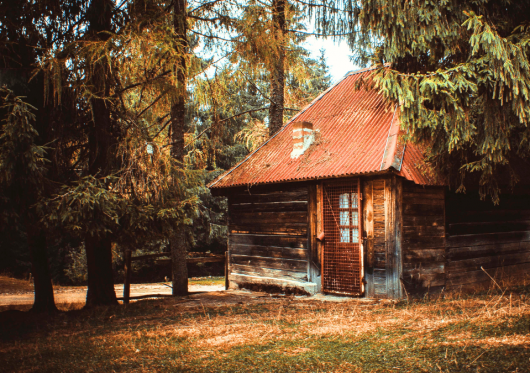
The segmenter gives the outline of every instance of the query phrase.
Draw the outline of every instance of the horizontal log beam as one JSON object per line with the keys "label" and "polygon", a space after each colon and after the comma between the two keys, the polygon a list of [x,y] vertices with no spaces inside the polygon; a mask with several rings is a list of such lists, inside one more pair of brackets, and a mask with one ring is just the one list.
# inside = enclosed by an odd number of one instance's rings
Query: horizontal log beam
{"label": "horizontal log beam", "polygon": [[530,231],[526,231],[524,232],[515,232],[493,233],[473,234],[469,235],[451,236],[446,239],[448,248],[454,247],[473,246],[477,246],[500,243],[505,243],[523,241],[530,241]]}
{"label": "horizontal log beam", "polygon": [[253,203],[235,203],[230,205],[230,210],[231,214],[233,213],[246,212],[281,212],[296,211],[307,212],[308,201],[286,201],[284,202],[275,202]]}
{"label": "horizontal log beam", "polygon": [[278,235],[262,234],[237,234],[233,233],[229,235],[230,244],[256,245],[265,246],[285,247],[294,248],[307,248],[307,236]]}
{"label": "horizontal log beam", "polygon": [[237,255],[231,254],[230,259],[231,263],[273,269],[278,269],[287,270],[295,272],[307,272],[307,261],[299,260],[271,258],[248,256],[241,255]]}
{"label": "horizontal log beam", "polygon": [[262,268],[260,267],[232,264],[231,267],[231,274],[242,274],[261,277],[270,277],[284,279],[289,279],[299,281],[307,281],[307,272],[295,272],[284,270]]}
{"label": "horizontal log beam", "polygon": [[281,258],[290,259],[307,260],[308,256],[308,251],[304,249],[297,248],[281,247],[267,246],[253,245],[243,245],[230,243],[230,253],[233,254],[245,255],[263,257]]}
{"label": "horizontal log beam", "polygon": [[308,223],[273,224],[249,224],[251,223],[243,225],[231,224],[229,226],[229,232],[232,233],[264,234],[279,234],[288,235],[307,236]]}

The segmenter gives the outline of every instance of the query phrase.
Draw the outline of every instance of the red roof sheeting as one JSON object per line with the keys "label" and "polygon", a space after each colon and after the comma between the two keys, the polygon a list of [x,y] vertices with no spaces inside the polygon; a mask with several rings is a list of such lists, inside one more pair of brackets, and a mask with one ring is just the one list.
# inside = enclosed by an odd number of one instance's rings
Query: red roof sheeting
{"label": "red roof sheeting", "polygon": [[[341,177],[370,173],[388,172],[394,170],[401,176],[418,184],[427,185],[436,184],[432,179],[421,172],[422,154],[416,146],[409,144],[404,145],[399,143],[399,109],[394,106],[390,106],[376,90],[355,89],[356,82],[362,78],[369,78],[370,68],[348,74],[338,83],[327,90],[288,122],[279,132],[241,162],[212,182],[209,188],[223,188],[239,186]],[[305,121],[312,123],[315,134],[315,141],[298,159],[291,159],[291,152],[293,148],[292,131],[292,123]]]}

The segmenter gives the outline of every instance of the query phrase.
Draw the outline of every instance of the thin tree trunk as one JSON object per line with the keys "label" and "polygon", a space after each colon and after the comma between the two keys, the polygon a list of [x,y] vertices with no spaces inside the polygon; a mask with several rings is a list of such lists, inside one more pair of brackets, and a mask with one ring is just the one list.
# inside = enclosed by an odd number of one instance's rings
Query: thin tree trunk
{"label": "thin tree trunk", "polygon": [[277,55],[273,64],[270,78],[271,80],[271,90],[270,97],[271,101],[269,109],[269,136],[272,136],[281,129],[283,125],[284,105],[285,73],[285,43],[286,27],[285,8],[286,4],[285,0],[273,0],[272,5],[272,10],[273,14],[272,18],[274,42]]}
{"label": "thin tree trunk", "polygon": [[[171,108],[171,127],[172,155],[174,159],[181,163],[183,168],[184,154],[184,141],[186,110],[187,76],[186,54],[188,46],[187,33],[187,16],[186,12],[187,4],[187,0],[174,0],[174,28],[177,40],[177,45],[179,57],[176,62],[177,84],[177,97]],[[184,224],[180,224],[177,228],[176,233],[170,238],[170,242],[172,257],[172,275],[173,295],[178,296],[188,294],[188,275],[186,259],[187,253],[187,240]]]}
{"label": "thin tree trunk", "polygon": [[35,296],[33,306],[31,310],[33,312],[46,313],[55,313],[57,310],[54,300],[54,295],[48,263],[47,244],[45,232],[39,229],[35,231],[33,229],[29,228],[27,232],[28,238],[28,244],[30,251],[32,266],[32,273],[34,280],[34,292]]}
{"label": "thin tree trunk", "polygon": [[[88,277],[87,306],[118,304],[114,289],[112,265],[112,242],[110,236],[96,237],[87,234],[85,241]],[[111,117],[110,105],[102,98],[92,98],[91,103],[93,118],[88,138],[89,158],[89,174],[98,177],[109,175],[115,163],[112,157],[112,148],[117,141],[117,129]],[[88,14],[91,38],[104,40],[109,37],[104,31],[111,31],[112,12],[115,5],[112,0],[92,0]],[[108,97],[111,78],[108,64],[105,58],[101,58],[94,62],[93,71],[87,71],[91,83],[94,88],[97,97]]]}

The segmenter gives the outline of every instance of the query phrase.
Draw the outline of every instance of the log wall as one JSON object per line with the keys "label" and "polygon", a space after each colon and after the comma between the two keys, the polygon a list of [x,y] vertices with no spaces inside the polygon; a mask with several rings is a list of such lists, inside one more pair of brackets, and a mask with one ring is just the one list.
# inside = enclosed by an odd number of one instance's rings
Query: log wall
{"label": "log wall", "polygon": [[478,193],[459,194],[448,192],[447,197],[447,290],[472,290],[486,287],[495,286],[489,276],[496,277],[501,284],[503,280],[517,280],[522,283],[530,272],[530,193],[524,193],[500,195],[500,204],[495,206],[488,197],[485,201],[480,201]]}
{"label": "log wall", "polygon": [[310,243],[309,216],[308,212],[309,200],[309,187],[305,185],[285,185],[271,186],[233,192],[228,196],[229,208],[229,235],[228,242],[230,283],[239,286],[254,284],[280,286],[285,288],[296,287],[301,283],[308,282],[310,255],[309,247]]}
{"label": "log wall", "polygon": [[402,206],[402,269],[401,280],[407,295],[422,295],[427,292],[439,292],[445,287],[445,263],[446,259],[445,250],[445,189],[441,187],[425,187],[403,179]]}
{"label": "log wall", "polygon": [[[397,298],[457,289],[467,290],[492,285],[490,276],[500,278],[510,275],[520,280],[530,274],[530,191],[509,195],[501,195],[500,205],[496,206],[489,201],[480,201],[477,193],[457,194],[447,191],[442,187],[422,187],[394,175],[362,178],[363,238],[366,297]],[[312,183],[286,184],[232,191],[229,195],[229,278],[232,285],[251,283],[297,288],[313,293],[320,290],[322,244],[315,238],[322,229],[321,183]]]}

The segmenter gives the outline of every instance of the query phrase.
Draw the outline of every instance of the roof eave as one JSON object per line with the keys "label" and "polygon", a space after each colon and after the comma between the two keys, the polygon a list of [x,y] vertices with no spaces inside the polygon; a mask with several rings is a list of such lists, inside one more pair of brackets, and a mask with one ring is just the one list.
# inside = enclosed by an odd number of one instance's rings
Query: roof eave
{"label": "roof eave", "polygon": [[[209,188],[213,191],[219,192],[223,190],[228,190],[238,188],[245,187],[249,188],[255,186],[260,186],[280,184],[294,183],[301,182],[307,182],[327,180],[341,179],[350,178],[365,177],[378,176],[388,174],[396,174],[399,172],[392,167],[382,170],[377,170],[360,173],[339,175],[334,176],[314,177],[310,178],[290,179],[280,180],[272,182],[267,182],[251,184],[234,184],[226,186],[213,186]],[[221,195],[223,193],[217,193]]]}

